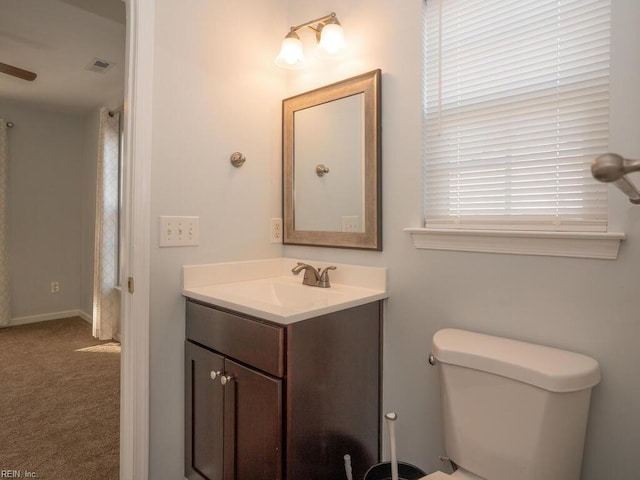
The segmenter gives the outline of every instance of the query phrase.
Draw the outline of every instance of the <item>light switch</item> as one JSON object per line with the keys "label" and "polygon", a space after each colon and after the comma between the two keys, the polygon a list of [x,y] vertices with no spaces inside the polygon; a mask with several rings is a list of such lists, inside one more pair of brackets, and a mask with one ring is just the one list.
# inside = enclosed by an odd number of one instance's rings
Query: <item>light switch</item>
{"label": "light switch", "polygon": [[160,234],[159,247],[189,246],[195,246],[199,245],[199,217],[195,216],[160,216]]}

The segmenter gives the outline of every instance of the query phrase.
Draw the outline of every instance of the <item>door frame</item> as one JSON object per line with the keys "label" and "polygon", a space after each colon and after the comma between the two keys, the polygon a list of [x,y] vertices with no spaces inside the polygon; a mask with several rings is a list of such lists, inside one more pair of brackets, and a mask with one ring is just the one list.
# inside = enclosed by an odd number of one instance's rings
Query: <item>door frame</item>
{"label": "door frame", "polygon": [[122,335],[120,430],[120,480],[147,480],[149,469],[149,299],[150,281],[149,273],[150,257],[150,183],[151,161],[153,60],[154,44],[154,0],[123,0],[126,4],[125,112],[124,149],[123,230],[124,245],[123,266],[123,278],[134,278],[134,294],[123,288],[122,305]]}

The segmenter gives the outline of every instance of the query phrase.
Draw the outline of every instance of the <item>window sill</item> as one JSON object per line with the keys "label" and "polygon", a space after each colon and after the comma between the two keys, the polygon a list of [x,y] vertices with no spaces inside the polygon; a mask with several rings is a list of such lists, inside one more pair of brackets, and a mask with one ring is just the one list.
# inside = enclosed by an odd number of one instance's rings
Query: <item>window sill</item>
{"label": "window sill", "polygon": [[405,228],[412,236],[415,248],[420,249],[447,250],[473,252],[552,256],[605,259],[615,260],[617,258],[620,242],[626,238],[625,233],[599,232],[564,232],[530,231],[476,230],[420,228]]}

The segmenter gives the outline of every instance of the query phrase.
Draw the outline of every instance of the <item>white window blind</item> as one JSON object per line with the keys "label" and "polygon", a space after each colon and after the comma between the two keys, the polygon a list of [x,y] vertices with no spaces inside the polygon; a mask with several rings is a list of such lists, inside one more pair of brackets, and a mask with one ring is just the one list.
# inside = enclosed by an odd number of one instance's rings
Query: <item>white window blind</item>
{"label": "white window blind", "polygon": [[424,122],[425,226],[430,227],[491,229],[607,231],[607,186],[594,180],[590,172],[590,161],[608,149],[610,0],[427,0],[425,15],[425,112]]}

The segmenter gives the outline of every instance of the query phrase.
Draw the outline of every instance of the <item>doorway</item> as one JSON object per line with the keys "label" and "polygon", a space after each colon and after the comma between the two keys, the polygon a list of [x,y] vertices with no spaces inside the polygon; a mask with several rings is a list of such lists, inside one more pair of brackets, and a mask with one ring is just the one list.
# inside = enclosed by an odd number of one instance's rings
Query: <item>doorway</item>
{"label": "doorway", "polygon": [[[28,183],[40,182],[26,211],[19,213],[19,228],[31,223],[37,227],[13,242],[32,261],[24,275],[16,275],[15,298],[17,325],[55,319],[73,312],[89,322],[92,316],[92,265],[93,225],[89,213],[95,210],[95,192],[90,194],[96,183],[85,169],[87,160],[95,156],[94,139],[86,136],[99,106],[118,107],[124,100],[125,42],[126,27],[125,4],[119,0],[10,0],[3,3],[0,24],[3,47],[0,62],[13,64],[38,74],[34,82],[0,76],[0,117],[6,111],[14,125],[13,136],[32,125],[36,119],[55,145],[63,144],[66,149],[59,157],[67,163],[56,164],[51,153],[44,155],[34,154],[33,145],[25,145],[24,159],[38,157],[48,160],[46,167],[26,169],[24,163],[19,166]],[[93,39],[100,36],[108,39],[107,48],[101,48]],[[65,137],[52,133],[52,129],[64,125]],[[83,81],[87,79],[96,89],[84,89]],[[119,77],[119,86],[109,82],[115,77]],[[36,241],[49,239],[44,248]],[[21,261],[17,253],[15,263],[20,269]],[[75,250],[78,256],[72,257],[68,250]],[[81,149],[73,154],[72,144]],[[65,178],[64,182],[56,182],[57,176]],[[119,46],[120,52],[114,54],[114,46]],[[56,92],[53,85],[65,88]],[[68,249],[71,241],[76,248]],[[57,196],[62,190],[67,196]],[[70,268],[64,269],[59,264],[65,264]],[[40,234],[43,228],[48,234]]]}

